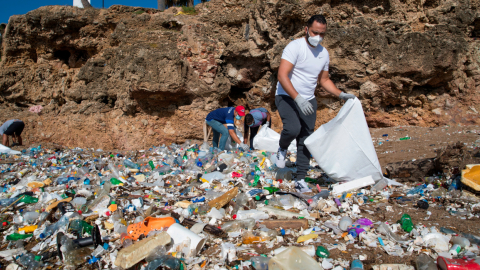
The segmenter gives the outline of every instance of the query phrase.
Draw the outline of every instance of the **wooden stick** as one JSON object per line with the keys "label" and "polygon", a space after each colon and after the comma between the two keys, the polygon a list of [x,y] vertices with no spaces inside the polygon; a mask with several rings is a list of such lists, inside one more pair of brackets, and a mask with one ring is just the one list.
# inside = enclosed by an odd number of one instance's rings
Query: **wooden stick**
{"label": "wooden stick", "polygon": [[21,197],[11,204],[5,208],[0,212],[0,214],[2,214],[9,208],[22,199],[25,195],[22,195]]}

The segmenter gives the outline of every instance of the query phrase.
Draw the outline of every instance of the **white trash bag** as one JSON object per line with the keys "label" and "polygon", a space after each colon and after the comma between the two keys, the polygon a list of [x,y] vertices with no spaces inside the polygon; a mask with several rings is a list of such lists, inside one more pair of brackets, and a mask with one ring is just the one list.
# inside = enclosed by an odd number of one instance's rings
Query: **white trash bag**
{"label": "white trash bag", "polygon": [[0,145],[0,153],[13,154],[21,154],[21,152],[20,151],[12,150],[12,149],[1,144]]}
{"label": "white trash bag", "polygon": [[308,149],[319,165],[325,172],[330,177],[338,181],[350,181],[369,176],[371,176],[375,182],[383,179],[382,171],[371,137],[361,104],[359,100],[356,98],[347,101],[334,119],[321,126],[305,140],[305,144]]}
{"label": "white trash bag", "polygon": [[[270,152],[277,152],[279,148],[280,134],[271,129],[267,125],[263,125],[259,130],[253,141],[253,145],[254,149],[263,150]],[[288,151],[295,152],[296,150],[296,140],[291,142],[288,148]]]}

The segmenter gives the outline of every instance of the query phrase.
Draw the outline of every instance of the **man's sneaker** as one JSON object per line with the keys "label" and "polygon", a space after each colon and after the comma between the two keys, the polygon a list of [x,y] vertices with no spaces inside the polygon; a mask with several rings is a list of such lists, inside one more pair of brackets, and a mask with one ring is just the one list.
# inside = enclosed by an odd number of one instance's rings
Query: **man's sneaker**
{"label": "man's sneaker", "polygon": [[297,181],[296,180],[294,185],[296,190],[301,193],[311,192],[311,190],[308,186],[304,179],[300,179],[302,180]]}
{"label": "man's sneaker", "polygon": [[276,157],[276,162],[275,162],[277,167],[280,168],[284,168],[285,166],[285,160],[287,152],[288,151],[280,148],[279,147]]}

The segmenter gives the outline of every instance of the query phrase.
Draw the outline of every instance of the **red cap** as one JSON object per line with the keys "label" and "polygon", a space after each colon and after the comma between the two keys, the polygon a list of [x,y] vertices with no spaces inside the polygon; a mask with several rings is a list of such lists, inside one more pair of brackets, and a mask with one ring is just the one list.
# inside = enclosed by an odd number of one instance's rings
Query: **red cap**
{"label": "red cap", "polygon": [[238,115],[243,117],[244,115],[245,117],[245,110],[244,106],[237,106],[235,109],[235,110],[238,114]]}

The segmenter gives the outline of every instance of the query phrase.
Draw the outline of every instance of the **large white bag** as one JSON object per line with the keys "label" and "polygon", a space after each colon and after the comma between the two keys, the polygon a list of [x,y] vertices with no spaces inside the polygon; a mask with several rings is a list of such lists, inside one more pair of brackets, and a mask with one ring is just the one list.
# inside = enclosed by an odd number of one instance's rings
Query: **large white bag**
{"label": "large white bag", "polygon": [[21,154],[21,152],[20,151],[12,150],[12,149],[1,144],[0,145],[0,153],[13,154]]}
{"label": "large white bag", "polygon": [[371,137],[361,104],[359,100],[356,98],[347,101],[333,120],[321,126],[305,140],[305,144],[308,149],[319,165],[329,177],[339,181],[350,181],[369,176],[375,181],[381,180],[383,178],[381,169]]}
{"label": "large white bag", "polygon": [[[280,134],[271,129],[266,125],[263,125],[259,130],[253,141],[253,146],[255,149],[268,151],[269,152],[277,152],[279,148]],[[288,150],[292,152],[296,151],[296,140],[293,140],[288,148]]]}

